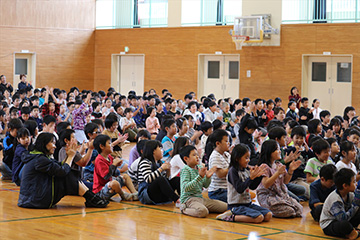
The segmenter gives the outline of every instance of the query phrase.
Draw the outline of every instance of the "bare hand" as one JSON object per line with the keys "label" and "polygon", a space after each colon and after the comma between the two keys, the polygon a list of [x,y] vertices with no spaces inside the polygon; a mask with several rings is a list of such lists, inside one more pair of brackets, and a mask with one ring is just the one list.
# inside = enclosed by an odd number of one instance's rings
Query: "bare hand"
{"label": "bare hand", "polygon": [[116,157],[113,161],[113,165],[117,167],[121,165],[123,161],[122,159],[121,161],[121,159],[117,157],[117,159]]}
{"label": "bare hand", "polygon": [[289,167],[289,171],[293,171],[297,169],[302,163],[301,160],[296,160],[298,161],[294,161],[290,163]]}
{"label": "bare hand", "polygon": [[281,164],[282,165],[278,165],[277,169],[277,173],[280,175],[284,174],[285,172],[286,174],[286,166]]}
{"label": "bare hand", "polygon": [[265,165],[257,166],[257,165],[253,167],[250,167],[250,179],[252,180],[265,174],[266,165],[265,167]]}
{"label": "bare hand", "polygon": [[217,168],[215,165],[214,167],[213,167],[206,172],[206,176],[207,178],[211,178],[212,175],[216,172]]}
{"label": "bare hand", "polygon": [[330,129],[328,129],[325,134],[326,139],[327,138],[329,138],[333,137],[333,131]]}
{"label": "bare hand", "polygon": [[203,178],[205,176],[207,168],[206,170],[206,167],[201,167],[198,169],[199,175]]}
{"label": "bare hand", "polygon": [[172,167],[171,166],[169,162],[164,162],[161,166],[162,169],[164,170],[168,170]]}

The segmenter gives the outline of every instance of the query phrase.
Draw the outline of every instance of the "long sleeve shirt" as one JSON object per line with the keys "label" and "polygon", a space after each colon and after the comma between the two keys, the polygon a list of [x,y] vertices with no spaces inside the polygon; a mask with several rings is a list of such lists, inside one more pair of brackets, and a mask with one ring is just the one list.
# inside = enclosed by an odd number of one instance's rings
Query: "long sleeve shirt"
{"label": "long sleeve shirt", "polygon": [[147,159],[142,159],[144,160],[140,160],[138,167],[138,182],[140,183],[145,181],[147,183],[151,183],[157,178],[166,174],[165,171],[161,172],[160,172],[159,168],[153,171],[152,167],[152,163],[151,161]]}
{"label": "long sleeve shirt", "polygon": [[51,115],[55,117],[56,119],[59,114],[60,110],[60,105],[56,103],[55,104],[55,110],[54,112],[50,112],[49,108],[49,104],[48,103],[44,103],[42,106],[42,117],[46,116],[47,115]]}
{"label": "long sleeve shirt", "polygon": [[74,110],[72,114],[73,116],[74,123],[73,128],[75,130],[84,130],[84,128],[86,124],[86,116],[92,113],[93,109],[92,110],[92,106],[87,107],[87,104],[84,102],[79,108]]}
{"label": "long sleeve shirt", "polygon": [[197,197],[202,198],[202,189],[203,187],[207,188],[210,185],[211,179],[206,177],[207,176],[201,177],[199,174],[197,169],[195,168],[191,168],[187,165],[185,165],[180,174],[180,184],[181,188],[180,201],[181,203],[185,203],[189,198],[193,197]]}

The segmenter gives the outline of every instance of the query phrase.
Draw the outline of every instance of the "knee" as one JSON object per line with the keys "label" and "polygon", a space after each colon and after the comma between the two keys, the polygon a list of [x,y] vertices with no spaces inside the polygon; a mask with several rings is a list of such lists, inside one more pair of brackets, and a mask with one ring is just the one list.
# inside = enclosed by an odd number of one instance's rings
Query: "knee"
{"label": "knee", "polygon": [[272,217],[272,214],[273,213],[269,212],[264,216],[264,220],[262,221],[266,222],[270,221]]}
{"label": "knee", "polygon": [[114,180],[113,180],[109,182],[109,188],[111,188],[113,190],[119,188],[120,188],[120,183],[118,181]]}
{"label": "knee", "polygon": [[129,175],[125,174],[122,174],[122,176],[125,181],[126,182],[130,180],[130,179]]}
{"label": "knee", "polygon": [[198,208],[197,211],[197,217],[204,218],[209,214],[209,212],[207,208],[205,207],[201,208]]}
{"label": "knee", "polygon": [[260,215],[254,219],[254,223],[259,223],[263,222],[264,218],[264,217],[262,214]]}

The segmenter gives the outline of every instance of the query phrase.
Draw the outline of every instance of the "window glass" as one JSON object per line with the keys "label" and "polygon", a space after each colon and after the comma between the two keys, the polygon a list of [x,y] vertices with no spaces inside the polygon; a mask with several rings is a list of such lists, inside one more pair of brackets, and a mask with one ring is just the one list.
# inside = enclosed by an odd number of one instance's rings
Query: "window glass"
{"label": "window glass", "polygon": [[312,65],[312,81],[321,82],[326,82],[326,62],[313,62]]}
{"label": "window glass", "polygon": [[220,76],[220,62],[218,61],[208,61],[208,78],[217,78],[217,80]]}
{"label": "window glass", "polygon": [[346,63],[337,63],[337,82],[351,82],[351,63],[350,63],[344,62]]}

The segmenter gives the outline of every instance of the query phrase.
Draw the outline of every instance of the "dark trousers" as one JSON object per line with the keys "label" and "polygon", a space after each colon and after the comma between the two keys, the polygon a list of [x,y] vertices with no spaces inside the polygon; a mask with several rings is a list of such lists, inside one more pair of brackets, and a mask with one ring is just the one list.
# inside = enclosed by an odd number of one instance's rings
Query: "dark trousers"
{"label": "dark trousers", "polygon": [[323,231],[326,235],[333,236],[337,237],[344,238],[348,235],[353,231],[354,227],[357,227],[360,223],[360,211],[357,211],[357,212],[354,217],[351,218],[350,221],[343,220],[343,221],[334,220],[330,225],[323,229]]}
{"label": "dark trousers", "polygon": [[311,213],[312,216],[315,221],[319,222],[321,213],[322,212],[323,204],[319,205],[313,209],[312,209],[310,213]]}
{"label": "dark trousers", "polygon": [[176,189],[179,194],[180,192],[180,178],[176,178],[176,177],[170,180],[161,176],[161,177],[156,178],[153,182],[152,181],[148,187],[147,191],[150,198],[153,202],[158,203],[163,203],[167,202],[172,201],[176,202],[179,198],[179,196],[175,192]]}

